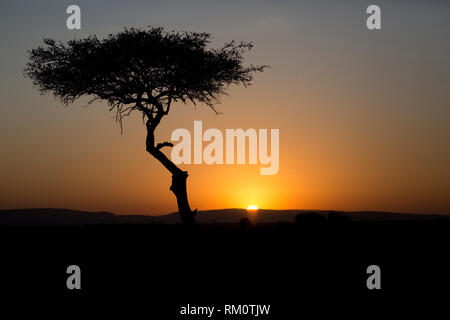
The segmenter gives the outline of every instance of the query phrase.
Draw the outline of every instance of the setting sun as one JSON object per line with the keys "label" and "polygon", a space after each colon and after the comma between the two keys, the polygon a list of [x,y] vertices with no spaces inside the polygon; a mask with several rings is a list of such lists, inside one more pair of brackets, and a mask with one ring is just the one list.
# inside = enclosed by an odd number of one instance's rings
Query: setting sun
{"label": "setting sun", "polygon": [[247,208],[247,210],[258,210],[258,207],[255,205],[249,205]]}

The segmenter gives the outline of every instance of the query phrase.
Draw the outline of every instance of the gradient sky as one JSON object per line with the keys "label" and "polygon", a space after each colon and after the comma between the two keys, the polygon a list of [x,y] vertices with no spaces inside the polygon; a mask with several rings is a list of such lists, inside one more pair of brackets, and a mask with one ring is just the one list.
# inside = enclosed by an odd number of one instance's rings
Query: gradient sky
{"label": "gradient sky", "polygon": [[[272,65],[271,69],[257,75],[253,86],[248,88],[234,87],[218,108],[224,115],[217,116],[205,106],[175,105],[156,131],[160,140],[168,140],[173,129],[186,128],[193,132],[193,120],[202,120],[205,128],[280,128],[280,169],[276,176],[260,176],[259,165],[183,165],[183,169],[189,171],[188,189],[191,207],[202,209],[246,207],[251,203],[263,208],[289,209],[381,210],[415,212],[450,213],[450,1],[261,1],[1,1],[0,102],[0,208],[53,207],[133,213],[161,214],[176,211],[175,197],[170,191],[170,174],[145,151],[145,128],[138,116],[125,119],[123,135],[104,104],[99,103],[83,109],[86,99],[64,108],[52,95],[42,96],[22,74],[27,58],[27,51],[41,44],[44,36],[65,41],[94,34],[101,37],[128,27],[162,26],[168,29],[208,32],[214,36],[212,46],[218,46],[231,39],[254,42],[254,49],[247,56],[247,63]],[[369,4],[380,4],[382,12],[382,31],[369,31],[365,26],[365,10]],[[82,29],[78,31],[67,30],[65,9],[69,4],[78,4],[82,11]]]}

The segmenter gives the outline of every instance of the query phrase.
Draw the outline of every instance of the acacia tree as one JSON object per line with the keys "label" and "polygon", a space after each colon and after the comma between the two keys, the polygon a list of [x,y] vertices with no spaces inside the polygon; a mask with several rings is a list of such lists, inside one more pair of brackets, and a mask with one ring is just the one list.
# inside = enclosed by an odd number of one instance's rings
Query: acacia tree
{"label": "acacia tree", "polygon": [[186,184],[188,173],[180,169],[160,150],[164,147],[173,147],[170,142],[155,142],[155,130],[164,116],[168,115],[172,104],[176,102],[189,103],[204,103],[217,113],[214,107],[231,84],[242,84],[246,86],[251,83],[254,73],[263,71],[265,66],[243,66],[243,53],[251,49],[253,44],[244,42],[238,43],[232,41],[217,49],[207,48],[212,36],[207,33],[185,32],[167,32],[160,28],[135,29],[131,28],[118,33],[112,34],[101,40],[94,36],[64,43],[49,39],[44,39],[44,45],[29,51],[29,60],[23,72],[30,78],[42,94],[51,93],[67,105],[84,96],[90,97],[89,104],[98,100],[106,101],[111,111],[115,112],[116,118],[122,129],[122,120],[133,112],[141,112],[147,130],[146,150],[164,166],[172,175],[172,183],[170,189],[176,197],[179,212],[183,223],[190,225],[195,224],[194,216],[198,210],[191,210],[187,196]]}

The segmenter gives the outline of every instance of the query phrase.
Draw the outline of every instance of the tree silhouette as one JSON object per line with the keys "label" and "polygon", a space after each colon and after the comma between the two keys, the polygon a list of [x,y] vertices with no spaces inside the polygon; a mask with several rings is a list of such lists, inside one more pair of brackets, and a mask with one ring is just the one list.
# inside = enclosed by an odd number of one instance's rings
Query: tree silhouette
{"label": "tree silhouette", "polygon": [[232,83],[246,86],[251,83],[254,73],[263,71],[266,66],[243,66],[243,53],[251,49],[252,43],[230,41],[219,49],[207,48],[212,36],[207,33],[185,32],[167,32],[160,28],[135,29],[131,28],[115,34],[111,34],[101,41],[95,36],[63,43],[50,39],[44,39],[44,45],[29,51],[29,60],[23,72],[30,78],[42,94],[51,93],[67,105],[84,96],[90,96],[89,104],[98,100],[104,100],[116,115],[116,119],[122,127],[122,119],[135,111],[141,112],[147,128],[146,150],[164,166],[172,175],[172,184],[170,189],[176,196],[178,208],[183,224],[194,225],[196,210],[192,211],[188,202],[186,184],[188,173],[180,169],[160,150],[164,147],[173,147],[170,142],[155,143],[155,130],[164,116],[168,115],[171,105],[176,102],[189,103],[204,103],[217,113],[214,106]]}

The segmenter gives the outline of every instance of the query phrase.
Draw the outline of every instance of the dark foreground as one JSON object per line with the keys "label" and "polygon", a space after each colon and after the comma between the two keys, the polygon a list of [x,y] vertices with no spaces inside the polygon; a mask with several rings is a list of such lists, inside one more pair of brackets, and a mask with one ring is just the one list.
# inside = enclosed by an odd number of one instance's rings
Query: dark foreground
{"label": "dark foreground", "polygon": [[[372,222],[290,224],[282,224],[243,228],[238,225],[201,225],[195,230],[185,230],[181,225],[104,225],[79,227],[0,227],[2,248],[1,285],[3,307],[18,301],[25,307],[28,302],[45,301],[41,306],[46,312],[58,305],[70,306],[68,310],[81,310],[87,305],[101,311],[114,312],[119,309],[126,309],[128,314],[140,313],[142,319],[207,319],[207,315],[185,316],[179,314],[181,306],[215,306],[218,310],[226,304],[271,304],[270,316],[257,316],[261,319],[298,319],[311,309],[318,317],[323,313],[333,311],[336,315],[364,305],[370,313],[391,306],[401,307],[400,301],[408,301],[408,311],[415,306],[414,302],[432,298],[445,298],[450,284],[448,255],[450,221]],[[74,264],[81,267],[81,290],[68,290],[66,286],[66,267]],[[366,268],[373,263],[381,268],[381,290],[368,290]],[[256,317],[227,315],[215,313],[210,319],[252,319]]]}

